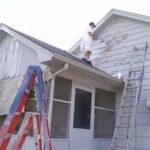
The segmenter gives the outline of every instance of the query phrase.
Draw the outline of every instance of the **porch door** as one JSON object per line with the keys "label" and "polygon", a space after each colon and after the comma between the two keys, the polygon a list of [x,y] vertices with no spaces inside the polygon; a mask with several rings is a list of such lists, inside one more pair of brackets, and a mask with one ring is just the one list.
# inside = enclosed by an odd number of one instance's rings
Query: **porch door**
{"label": "porch door", "polygon": [[92,125],[93,119],[92,107],[93,103],[93,90],[82,87],[75,85],[73,87],[73,95],[72,99],[73,103],[71,112],[72,112],[71,116],[72,116],[71,120],[70,139],[70,144],[71,150],[91,150],[92,143],[93,131]]}

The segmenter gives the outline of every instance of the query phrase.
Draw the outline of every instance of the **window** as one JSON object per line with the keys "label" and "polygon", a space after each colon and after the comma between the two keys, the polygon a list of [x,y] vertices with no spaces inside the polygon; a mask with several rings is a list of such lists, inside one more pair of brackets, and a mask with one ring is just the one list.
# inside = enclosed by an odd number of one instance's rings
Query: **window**
{"label": "window", "polygon": [[94,138],[112,138],[114,130],[115,124],[115,102],[116,96],[115,98],[115,93],[113,93],[106,91],[98,89],[96,89],[95,106],[95,114],[94,131]]}
{"label": "window", "polygon": [[54,95],[54,99],[58,99],[68,101],[70,101],[71,97],[71,81],[67,79],[59,77],[56,77],[55,84]]}
{"label": "window", "polygon": [[91,112],[91,97],[92,93],[79,89],[76,89],[75,98],[75,102],[74,117],[74,122],[73,127],[76,128],[86,129],[90,129]]}
{"label": "window", "polygon": [[53,103],[52,117],[52,121],[51,128],[52,128],[51,135],[52,138],[68,138],[69,120],[71,97],[71,88],[72,84],[71,80],[66,79],[61,77],[56,77],[55,80],[54,96]]}
{"label": "window", "polygon": [[67,138],[68,136],[68,120],[69,116],[68,112],[69,112],[70,105],[66,103],[55,101],[53,102],[52,121],[52,137],[55,138]]}

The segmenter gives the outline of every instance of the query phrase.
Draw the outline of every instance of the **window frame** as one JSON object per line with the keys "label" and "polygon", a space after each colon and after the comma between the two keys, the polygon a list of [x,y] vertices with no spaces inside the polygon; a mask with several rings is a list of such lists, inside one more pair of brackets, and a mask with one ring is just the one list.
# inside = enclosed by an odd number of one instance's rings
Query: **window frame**
{"label": "window frame", "polygon": [[[70,92],[70,98],[69,102],[68,100],[60,99],[58,99],[54,97],[55,90],[55,86],[56,80],[57,77],[54,78],[53,78],[51,82],[50,97],[50,102],[49,111],[49,115],[50,127],[52,127],[52,118],[53,106],[54,102],[65,103],[63,104],[68,104],[70,108],[69,107],[68,114],[69,115],[67,119],[68,119],[67,124],[68,128],[67,129],[66,138],[63,138],[63,140],[69,139],[69,135],[70,129],[69,131],[70,127],[70,116],[71,102],[71,95],[72,95],[71,91],[72,87],[72,83],[71,83]],[[71,81],[72,82],[72,80],[59,76],[58,76],[59,78],[63,78]],[[51,137],[51,138],[56,139],[61,139],[59,138],[55,138]]]}

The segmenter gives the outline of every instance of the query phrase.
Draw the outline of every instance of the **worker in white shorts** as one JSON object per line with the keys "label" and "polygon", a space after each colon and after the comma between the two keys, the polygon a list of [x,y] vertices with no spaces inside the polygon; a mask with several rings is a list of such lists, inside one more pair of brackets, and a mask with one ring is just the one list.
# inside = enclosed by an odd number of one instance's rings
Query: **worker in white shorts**
{"label": "worker in white shorts", "polygon": [[84,35],[82,38],[82,39],[81,43],[80,48],[83,53],[83,58],[82,59],[91,64],[90,55],[91,57],[92,51],[91,45],[92,43],[93,38],[94,40],[94,35],[93,31],[96,26],[94,23],[95,22],[91,22],[90,21],[89,26]]}

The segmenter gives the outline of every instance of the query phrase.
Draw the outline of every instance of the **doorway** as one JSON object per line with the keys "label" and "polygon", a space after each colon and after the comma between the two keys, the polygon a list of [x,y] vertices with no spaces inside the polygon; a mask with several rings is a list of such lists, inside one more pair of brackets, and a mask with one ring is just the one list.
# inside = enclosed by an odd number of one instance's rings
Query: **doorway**
{"label": "doorway", "polygon": [[72,122],[71,126],[70,135],[71,144],[70,142],[71,150],[82,150],[86,149],[87,150],[91,150],[92,140],[92,135],[93,137],[92,130],[93,132],[92,123],[93,122],[92,113],[93,97],[94,91],[90,89],[75,85],[73,85],[73,95],[72,99],[73,101],[72,105],[73,103],[71,110],[72,108],[72,117],[71,122]]}

